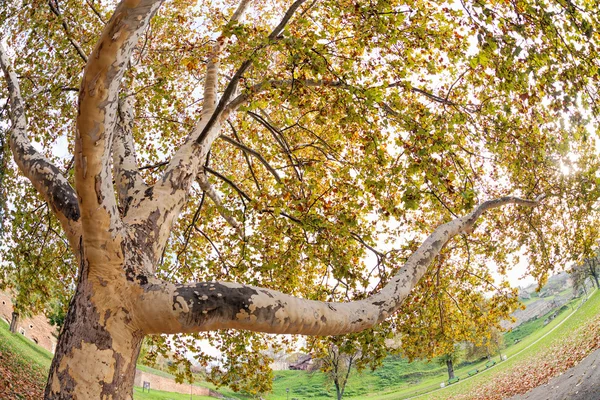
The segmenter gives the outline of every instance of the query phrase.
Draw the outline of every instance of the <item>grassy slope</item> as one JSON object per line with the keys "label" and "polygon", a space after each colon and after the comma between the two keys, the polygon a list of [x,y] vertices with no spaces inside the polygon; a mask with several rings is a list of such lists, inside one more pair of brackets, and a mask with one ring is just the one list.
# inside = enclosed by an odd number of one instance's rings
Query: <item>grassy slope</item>
{"label": "grassy slope", "polygon": [[10,333],[8,324],[4,321],[0,319],[0,398],[5,399],[38,399],[42,397],[43,391],[45,384],[47,372],[53,355],[35,344],[21,335],[14,335]]}
{"label": "grassy slope", "polygon": [[[0,399],[41,399],[52,357],[52,354],[23,336],[19,334],[10,333],[8,324],[0,318]],[[134,399],[139,400],[189,400],[191,395],[151,390],[150,393],[142,393],[141,388],[135,387],[134,392]],[[206,400],[215,398],[204,396],[193,396],[192,400]],[[154,370],[149,372],[158,372]]]}
{"label": "grassy slope", "polygon": [[[371,400],[386,400],[399,399],[413,396],[439,388],[440,383],[447,379],[446,368],[438,365],[434,362],[428,363],[420,361],[409,363],[405,360],[394,357],[390,357],[384,361],[383,367],[375,371],[366,371],[361,374],[354,374],[349,381],[344,398],[367,398]],[[286,400],[286,388],[290,389],[290,399],[294,397],[316,399],[327,399],[335,396],[335,387],[327,385],[325,376],[319,372],[308,374],[302,371],[276,371],[273,392],[267,396],[267,400]],[[512,335],[511,342],[517,337],[522,338],[519,343],[506,349],[502,353],[510,357],[522,350],[556,326],[571,313],[571,307],[566,307],[558,316],[547,325],[543,327],[544,316],[523,325],[521,329]],[[455,369],[456,376],[465,377],[469,371],[475,369],[484,370],[486,361],[462,365]]]}
{"label": "grassy slope", "polygon": [[[596,291],[587,302],[568,319],[554,330],[549,336],[539,339],[547,329],[536,332],[513,348],[519,352],[485,374],[478,375],[470,379],[434,393],[427,394],[419,399],[471,398],[471,397],[492,399],[492,392],[485,394],[485,387],[492,388],[500,384],[508,384],[516,382],[513,375],[511,380],[510,374],[522,372],[522,381],[540,382],[524,375],[530,372],[537,373],[551,371],[555,375],[569,367],[566,360],[558,360],[557,351],[568,356],[572,353],[579,351],[572,348],[565,350],[568,343],[575,344],[575,348],[580,342],[582,347],[588,346],[591,338],[598,335],[598,328],[600,317],[600,292]],[[587,351],[583,351],[575,355],[582,359],[592,348],[588,347]],[[538,339],[541,340],[521,352],[517,349],[524,347]],[[556,320],[546,327],[557,326]],[[543,369],[534,367],[538,363],[543,365]],[[549,349],[554,349],[554,354],[548,352]],[[500,393],[501,388],[492,389]],[[529,386],[536,387],[537,383]]]}

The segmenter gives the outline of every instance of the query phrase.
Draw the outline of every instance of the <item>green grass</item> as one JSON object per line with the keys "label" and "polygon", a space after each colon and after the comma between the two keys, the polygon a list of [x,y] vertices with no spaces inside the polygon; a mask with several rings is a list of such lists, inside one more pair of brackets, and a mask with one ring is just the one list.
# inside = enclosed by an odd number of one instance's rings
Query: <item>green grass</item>
{"label": "green grass", "polygon": [[517,340],[521,341],[528,336],[538,331],[544,327],[544,321],[556,312],[558,313],[557,317],[560,321],[570,313],[571,309],[568,304],[563,306],[558,310],[553,310],[542,316],[534,320],[527,321],[511,331],[506,333],[504,336],[505,344],[508,346],[512,346]]}
{"label": "green grass", "polygon": [[[388,357],[381,368],[374,371],[366,371],[361,374],[354,373],[349,380],[344,398],[379,400],[401,399],[413,396],[439,388],[440,383],[447,380],[446,368],[432,362],[416,361],[411,363],[400,357]],[[327,382],[325,375],[320,372],[307,373],[303,371],[274,371],[275,379],[272,393],[265,397],[269,400],[282,400],[287,399],[286,388],[290,389],[289,398],[310,399],[327,399],[335,397],[335,388]],[[544,316],[525,324],[518,330],[508,333],[507,343],[513,343],[515,338],[521,338],[520,342],[503,350],[502,353],[510,357],[516,354],[541,337],[571,314],[571,308],[568,304],[562,307],[557,317],[544,326],[543,322],[554,310]],[[463,363],[455,368],[455,374],[463,379],[468,376],[468,372],[477,369],[484,372],[487,360],[473,363]],[[489,374],[497,366],[484,374]],[[498,362],[500,357],[493,358]]]}
{"label": "green grass", "polygon": [[53,355],[52,353],[37,345],[32,341],[20,334],[12,334],[9,330],[9,326],[4,320],[0,319],[0,346],[6,350],[19,355],[23,360],[25,362],[35,368],[45,371],[46,374],[49,369]]}
{"label": "green grass", "polygon": [[134,389],[134,399],[137,400],[215,400],[215,397],[193,395],[170,392],[157,391],[153,390],[142,392],[142,388],[136,387]]}
{"label": "green grass", "polygon": [[[524,340],[516,345],[511,347],[508,353],[509,359],[499,364],[495,367],[485,374],[480,374],[472,378],[447,388],[436,393],[431,393],[418,398],[423,400],[428,399],[441,399],[446,398],[452,395],[467,394],[471,392],[479,385],[481,385],[503,372],[507,371],[513,368],[518,364],[533,359],[540,350],[550,347],[554,343],[564,340],[570,336],[573,331],[591,321],[600,311],[600,291],[596,291],[585,304],[567,320],[549,335],[540,339],[544,334],[557,325],[560,321],[564,320],[569,313],[563,313],[563,318],[557,318],[542,329],[532,334]],[[535,342],[537,342],[527,349],[523,350],[526,346]],[[575,302],[579,303],[581,299],[576,299]]]}

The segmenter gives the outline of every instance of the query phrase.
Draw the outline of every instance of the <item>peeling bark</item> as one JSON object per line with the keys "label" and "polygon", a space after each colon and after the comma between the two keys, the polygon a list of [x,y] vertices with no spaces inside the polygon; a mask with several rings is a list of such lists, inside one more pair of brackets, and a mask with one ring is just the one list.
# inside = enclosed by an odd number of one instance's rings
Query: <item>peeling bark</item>
{"label": "peeling bark", "polygon": [[11,125],[9,132],[10,147],[15,161],[21,171],[32,183],[38,192],[50,206],[53,212],[57,217],[66,234],[72,248],[77,252],[81,235],[80,210],[76,195],[74,190],[59,169],[33,147],[27,135],[27,123],[23,99],[21,93],[18,78],[4,48],[0,42],[0,66],[4,74],[8,87],[9,92]]}
{"label": "peeling bark", "polygon": [[289,334],[322,335],[337,335],[360,331],[374,326],[398,311],[406,297],[425,273],[432,262],[442,249],[454,236],[472,231],[477,220],[484,211],[508,204],[515,204],[532,207],[539,203],[512,197],[506,197],[483,203],[471,213],[439,226],[409,258],[403,267],[380,292],[363,300],[344,303],[323,302],[300,299],[277,291],[233,283],[212,282],[178,285],[153,279],[144,288],[145,293],[141,296],[138,308],[146,333],[169,333],[206,331],[220,329],[243,329],[261,332]]}
{"label": "peeling bark", "polygon": [[128,305],[131,298],[135,298],[136,285],[120,277],[86,277],[89,269],[85,265],[75,296],[71,301],[65,323],[60,335],[54,358],[52,362],[45,392],[45,399],[131,399],[136,362],[143,338],[143,332],[136,327],[132,313]]}

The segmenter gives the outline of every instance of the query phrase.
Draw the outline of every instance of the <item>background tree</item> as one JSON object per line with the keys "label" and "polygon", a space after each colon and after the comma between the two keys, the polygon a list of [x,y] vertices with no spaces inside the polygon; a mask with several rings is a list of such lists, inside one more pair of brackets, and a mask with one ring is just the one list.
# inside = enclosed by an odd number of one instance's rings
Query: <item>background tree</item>
{"label": "background tree", "polygon": [[466,359],[470,361],[478,361],[484,358],[491,360],[494,355],[500,355],[500,351],[504,348],[504,333],[500,330],[495,328],[490,330],[489,335],[482,338],[480,342],[468,342],[466,345]]}
{"label": "background tree", "polygon": [[454,371],[455,366],[464,359],[464,350],[460,344],[456,344],[451,352],[438,357],[437,357],[436,361],[442,366],[446,367],[449,381],[456,378]]}
{"label": "background tree", "polygon": [[[18,0],[0,6],[3,38],[0,57],[4,78],[2,90],[10,115],[8,136],[13,159],[7,198],[22,204],[25,178],[30,181],[62,227],[62,238],[72,251],[69,279],[77,284],[49,376],[46,397],[129,398],[137,357],[144,335],[179,333],[173,338],[156,337],[159,346],[187,345],[205,359],[194,339],[203,338],[220,343],[227,360],[261,360],[242,343],[250,342],[263,349],[269,336],[236,330],[327,336],[368,329],[389,318],[389,330],[412,324],[419,333],[428,322],[412,319],[410,304],[394,315],[425,273],[434,257],[454,236],[470,233],[483,212],[509,204],[525,205],[492,211],[470,241],[447,254],[470,253],[478,260],[444,278],[457,283],[475,275],[487,277],[492,267],[481,261],[489,256],[503,273],[513,261],[513,252],[524,247],[534,276],[542,281],[562,251],[550,238],[568,230],[559,225],[567,203],[582,204],[562,167],[568,164],[573,176],[589,174],[584,193],[596,193],[595,171],[584,162],[596,156],[592,138],[597,112],[597,15],[593,4],[537,1],[450,4],[428,0],[409,5],[392,1],[350,2],[199,3],[190,0],[101,2]],[[433,316],[440,305],[422,282],[411,295],[411,302],[422,301],[424,319]],[[234,367],[215,377],[223,382],[240,375]],[[547,194],[542,210],[530,208],[538,203],[505,195],[534,199]],[[499,284],[495,301],[505,305],[507,289]],[[367,253],[377,260],[375,267],[366,265]]]}
{"label": "background tree", "polygon": [[313,340],[311,350],[314,357],[317,361],[321,370],[325,373],[328,379],[335,386],[337,399],[342,400],[350,377],[355,371],[359,373],[366,368],[373,370],[382,364],[383,359],[390,354],[386,344],[389,330],[385,323],[373,330],[349,335],[329,338],[325,343]]}
{"label": "background tree", "polygon": [[600,289],[600,284],[598,276],[600,272],[599,267],[600,262],[597,253],[598,250],[596,250],[596,256],[585,259],[584,263],[579,267],[584,270],[586,275],[592,279],[596,286],[596,288]]}
{"label": "background tree", "polygon": [[[454,249],[448,249],[442,252],[430,270],[422,279],[414,293],[406,302],[397,331],[401,332],[401,351],[410,359],[436,359],[442,365],[447,367],[449,379],[454,379],[454,365],[469,354],[467,343],[472,343],[477,346],[495,346],[491,339],[501,331],[500,322],[510,319],[510,315],[518,306],[517,291],[504,282],[498,287],[483,265],[470,265],[460,261],[469,258],[464,252],[471,247],[457,245]],[[475,263],[478,255],[471,253],[471,262]],[[457,253],[458,258],[451,257],[451,251]],[[462,244],[469,244],[465,238]],[[462,275],[461,279],[455,278]]]}

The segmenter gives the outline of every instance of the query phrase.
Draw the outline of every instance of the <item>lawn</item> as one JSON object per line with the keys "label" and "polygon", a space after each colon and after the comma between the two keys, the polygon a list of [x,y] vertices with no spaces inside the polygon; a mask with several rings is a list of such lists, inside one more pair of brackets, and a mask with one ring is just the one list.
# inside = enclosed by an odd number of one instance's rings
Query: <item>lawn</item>
{"label": "lawn", "polygon": [[137,400],[215,400],[215,398],[207,396],[200,396],[170,392],[157,391],[153,390],[142,392],[142,388],[134,387],[134,399]]}
{"label": "lawn", "polygon": [[41,399],[45,383],[52,356],[51,353],[36,345],[31,341],[21,335],[10,333],[8,324],[3,320],[0,319],[0,398],[5,399]]}
{"label": "lawn", "polygon": [[[558,318],[549,324],[544,329],[534,333],[521,342],[511,348],[508,353],[509,359],[499,364],[487,373],[478,375],[442,390],[418,398],[423,400],[457,398],[455,399],[489,399],[500,398],[518,393],[525,390],[542,384],[551,377],[569,368],[586,355],[600,345],[598,337],[600,333],[600,294],[597,290],[585,303],[549,335],[541,338],[548,330],[556,326],[562,319]],[[522,349],[532,343],[530,348]]]}

